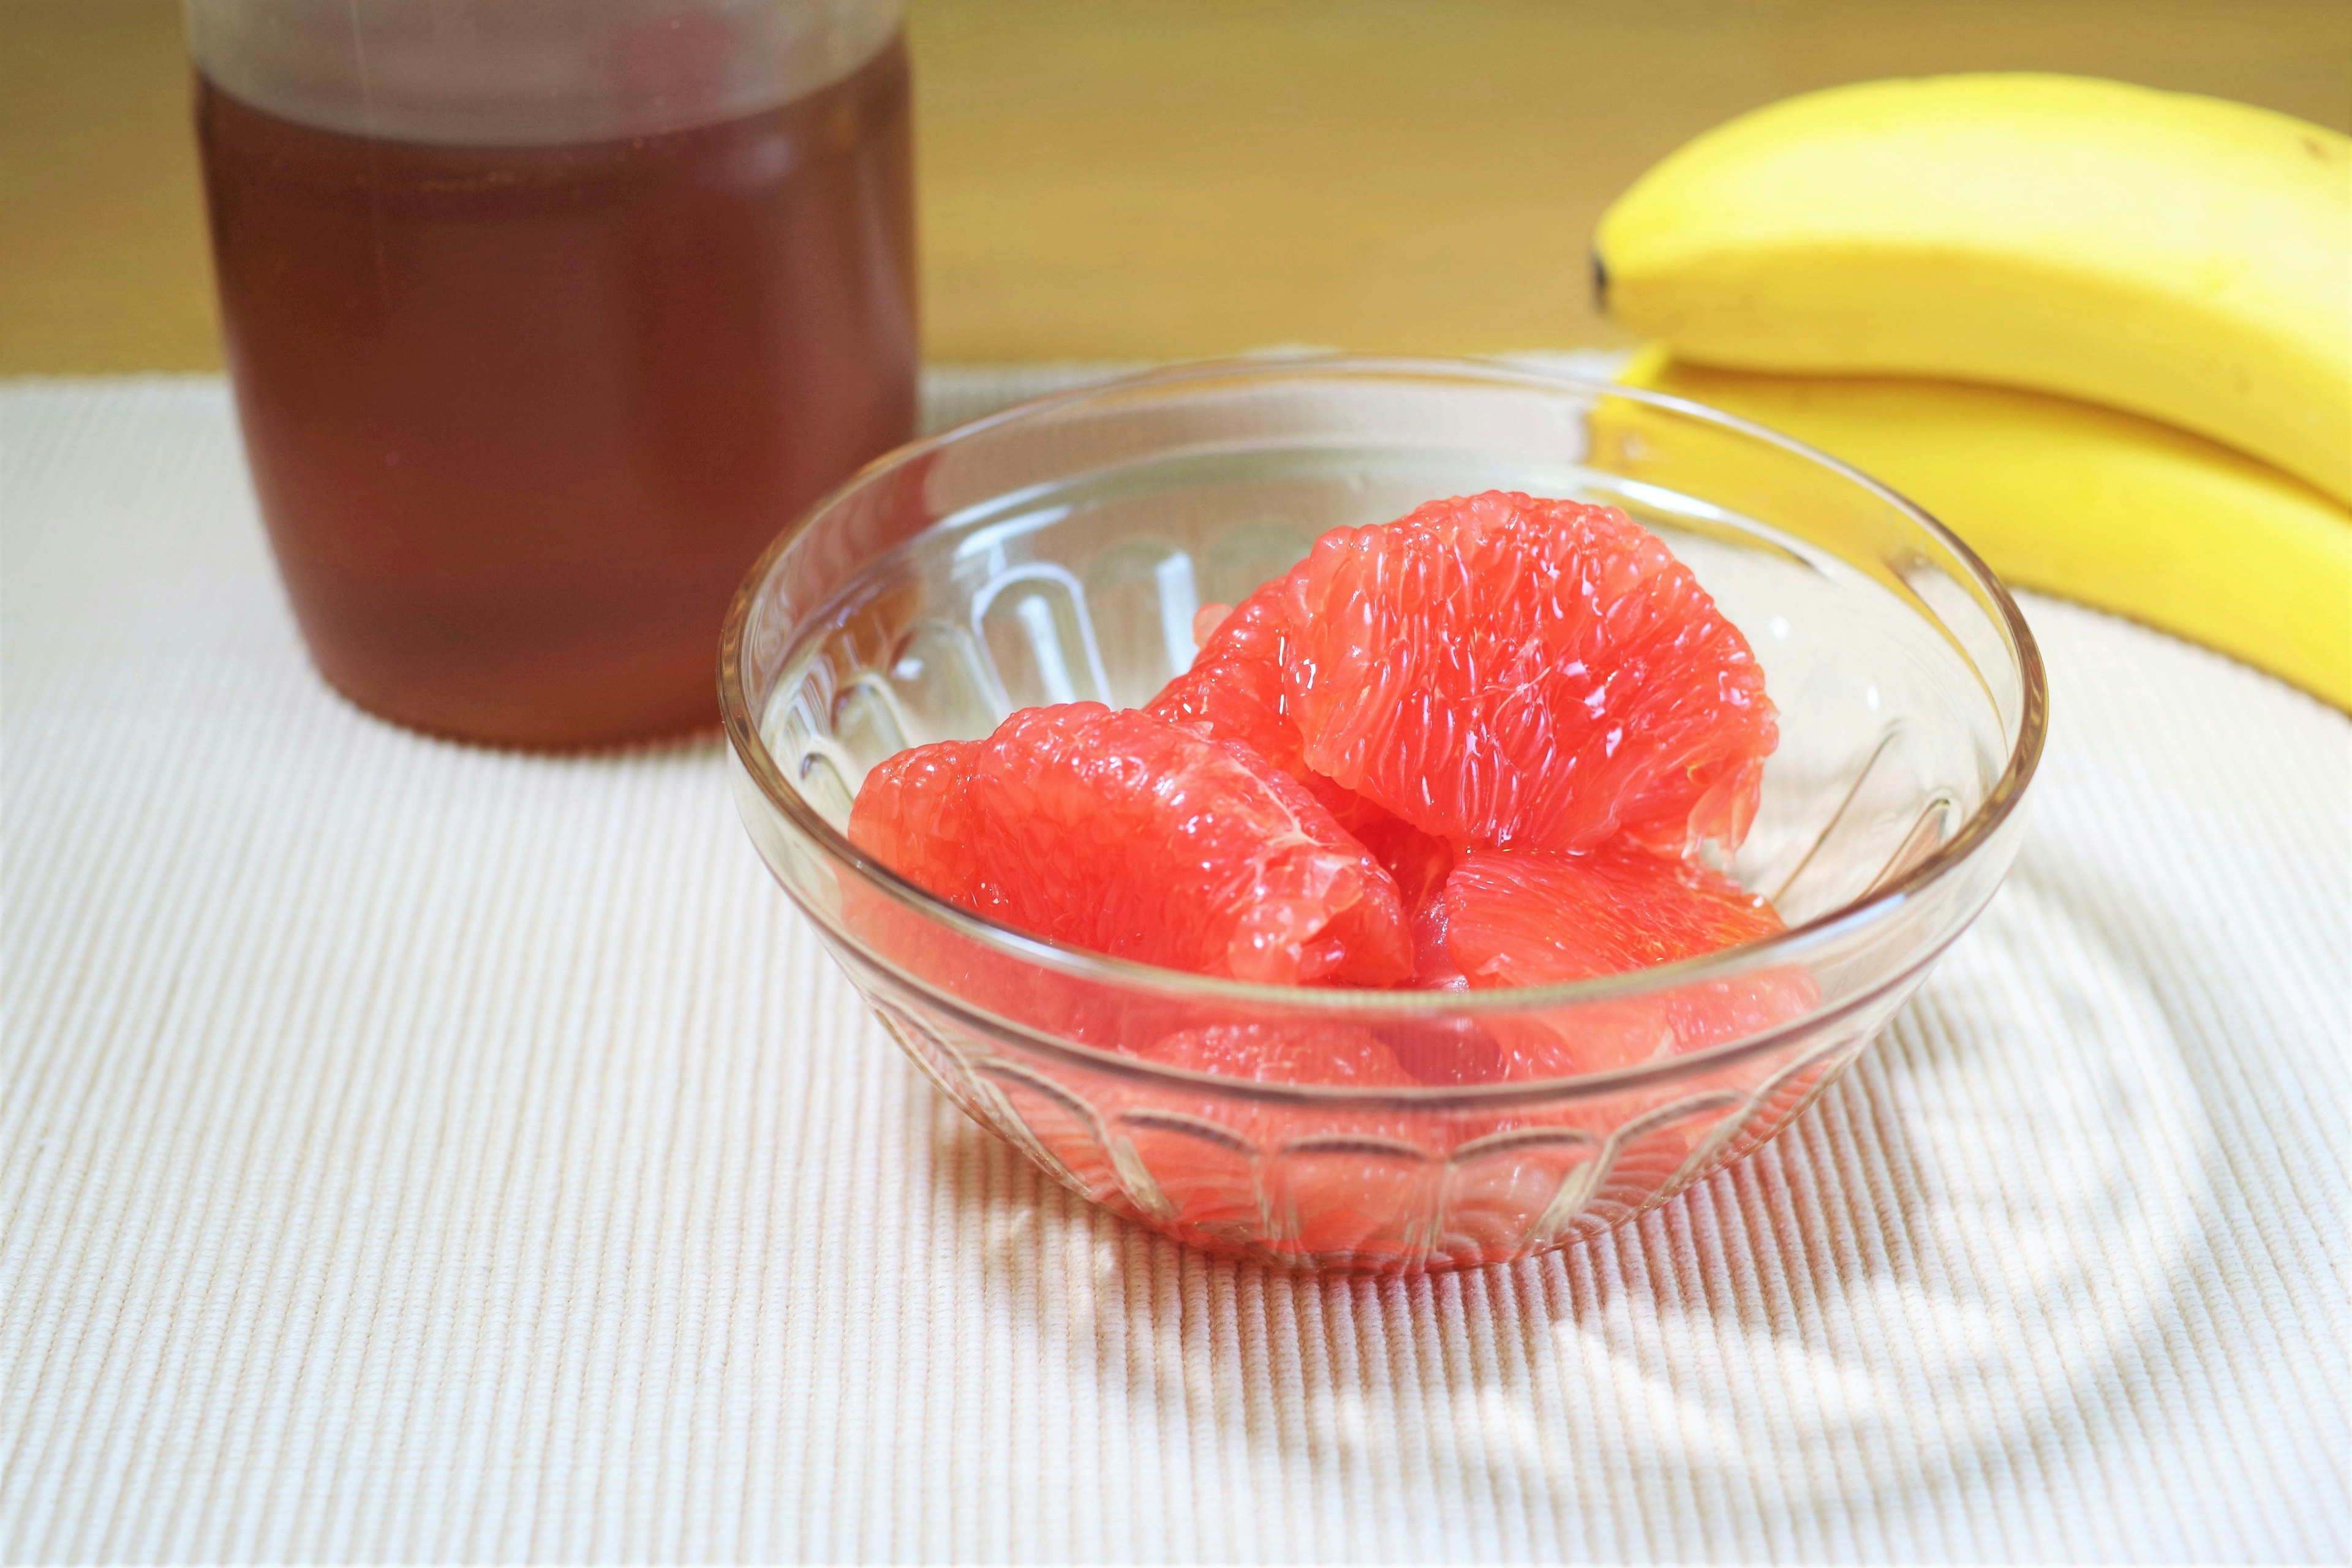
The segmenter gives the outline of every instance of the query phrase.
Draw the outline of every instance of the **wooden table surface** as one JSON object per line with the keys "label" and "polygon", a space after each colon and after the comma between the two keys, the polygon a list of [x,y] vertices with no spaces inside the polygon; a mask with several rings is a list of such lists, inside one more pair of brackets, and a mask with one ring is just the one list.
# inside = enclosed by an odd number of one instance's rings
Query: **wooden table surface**
{"label": "wooden table surface", "polygon": [[[2109,76],[2244,100],[2352,131],[2352,6],[2335,0],[2000,0],[1931,5],[1884,0],[915,0],[910,23],[917,76],[927,349],[938,360],[1138,358],[1210,353],[1280,342],[1400,351],[1478,352],[1622,341],[1590,307],[1583,256],[1595,216],[1643,167],[1711,123],[1783,95],[1840,81],[1959,68],[2042,68]],[[203,369],[217,364],[176,0],[0,0],[0,373]]]}

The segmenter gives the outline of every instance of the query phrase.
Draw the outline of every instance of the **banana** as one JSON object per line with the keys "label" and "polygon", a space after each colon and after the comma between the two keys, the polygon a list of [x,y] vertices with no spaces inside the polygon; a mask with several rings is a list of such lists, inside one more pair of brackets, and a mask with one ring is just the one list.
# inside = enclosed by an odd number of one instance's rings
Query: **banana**
{"label": "banana", "polygon": [[1691,365],[1655,347],[1636,355],[1619,379],[1733,413],[1810,444],[1895,488],[1951,528],[2004,579],[2121,614],[2234,656],[2352,712],[2352,510],[2280,471],[2199,437],[2112,409],[2014,389],[1929,380],[1767,375]]}
{"label": "banana", "polygon": [[2284,115],[2222,100],[2088,79],[2032,74],[1984,74],[1882,81],[1818,91],[1760,109],[1701,136],[1653,168],[1605,214],[1596,233],[1595,279],[1612,315],[1692,362],[1755,370],[1923,375],[2047,391],[2145,415],[2252,453],[2352,503],[2352,138]]}

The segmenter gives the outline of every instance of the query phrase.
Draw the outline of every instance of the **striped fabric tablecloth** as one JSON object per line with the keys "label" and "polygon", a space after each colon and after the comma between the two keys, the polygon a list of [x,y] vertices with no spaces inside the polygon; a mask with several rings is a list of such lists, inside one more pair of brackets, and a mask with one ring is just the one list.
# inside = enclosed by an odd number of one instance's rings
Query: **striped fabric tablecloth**
{"label": "striped fabric tablecloth", "polygon": [[[310,674],[270,568],[216,381],[19,383],[0,390],[0,781],[5,901],[0,1152],[0,1555],[12,1562],[776,1560],[2318,1560],[2347,1554],[2347,1013],[2352,1013],[2352,722],[2247,669],[2123,623],[2038,598],[2027,605],[2052,666],[2055,727],[2016,877],[1864,1064],[1780,1142],[1628,1230],[1528,1266],[1410,1282],[1322,1282],[1208,1260],[1083,1207],[944,1106],[867,1018],[743,842],[711,741],[595,760],[528,759],[420,740],[354,712]],[[934,413],[961,415],[1083,371],[940,372]]]}

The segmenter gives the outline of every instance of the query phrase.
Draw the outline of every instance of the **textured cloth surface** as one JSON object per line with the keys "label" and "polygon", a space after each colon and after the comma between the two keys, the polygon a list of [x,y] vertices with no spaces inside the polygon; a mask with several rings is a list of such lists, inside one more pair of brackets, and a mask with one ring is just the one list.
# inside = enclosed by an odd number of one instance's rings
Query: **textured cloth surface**
{"label": "textured cloth surface", "polygon": [[[131,380],[0,389],[5,1076],[0,1126],[0,1555],[12,1560],[2312,1560],[2346,1553],[2347,1004],[2352,1002],[2352,723],[2248,669],[2125,624],[2041,599],[2028,605],[2051,666],[2055,726],[2015,878],[1858,1068],[1779,1143],[1631,1228],[1531,1265],[1412,1282],[1319,1282],[1205,1259],[1085,1207],[946,1107],[866,1016],[743,840],[713,741],[597,759],[539,760],[421,740],[358,714],[311,675],[273,576],[217,383]],[[1053,377],[939,376],[934,415],[962,414]]]}

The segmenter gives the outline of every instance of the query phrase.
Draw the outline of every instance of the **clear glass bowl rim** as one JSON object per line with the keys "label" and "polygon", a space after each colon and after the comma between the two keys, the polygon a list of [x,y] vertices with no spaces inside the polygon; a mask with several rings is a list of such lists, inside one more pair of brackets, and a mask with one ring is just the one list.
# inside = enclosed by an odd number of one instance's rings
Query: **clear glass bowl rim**
{"label": "clear glass bowl rim", "polygon": [[[1109,987],[1186,1000],[1375,1024],[1557,1010],[1666,990],[1802,961],[1806,954],[1885,920],[1956,871],[1986,845],[2018,807],[2037,769],[2046,735],[2048,691],[2040,648],[2011,593],[1971,548],[1916,503],[1827,453],[1738,416],[1692,401],[1579,374],[1465,357],[1287,354],[1183,362],[1025,400],[908,443],[869,462],[808,508],[773,540],[748,572],[727,613],[719,643],[718,681],[723,727],[734,752],[765,799],[808,846],[910,911],[1017,961]],[[1996,610],[2006,649],[2016,663],[2021,697],[2016,738],[1994,786],[1953,837],[1896,880],[1770,938],[1632,973],[1546,986],[1457,992],[1343,990],[1261,984],[1190,973],[1053,943],[992,922],[940,899],[858,850],[792,788],[760,735],[741,675],[746,626],[775,565],[815,521],[861,489],[945,447],[1045,414],[1213,379],[1280,381],[1311,377],[1421,378],[1620,398],[1664,409],[1777,447],[1872,494],[1943,545]],[[1066,1040],[978,1009],[847,936],[862,959],[970,1023],[1013,1034],[1076,1065],[1117,1075],[1276,1101],[1430,1110],[1517,1103],[1622,1089],[1713,1069],[1847,1013],[1931,962],[1957,931],[1860,994],[1839,998],[1774,1028],[1684,1055],[1608,1071],[1511,1085],[1432,1086],[1410,1090],[1259,1082],[1176,1068]],[[849,584],[802,619],[819,619]]]}

